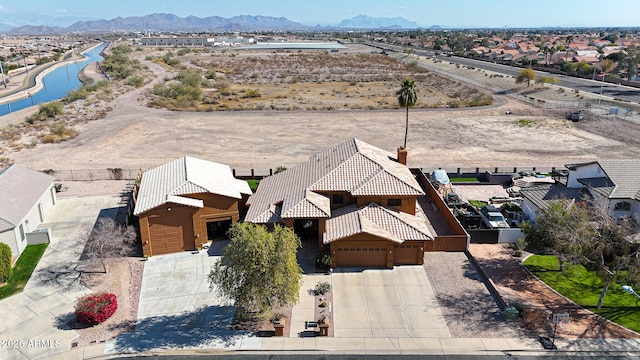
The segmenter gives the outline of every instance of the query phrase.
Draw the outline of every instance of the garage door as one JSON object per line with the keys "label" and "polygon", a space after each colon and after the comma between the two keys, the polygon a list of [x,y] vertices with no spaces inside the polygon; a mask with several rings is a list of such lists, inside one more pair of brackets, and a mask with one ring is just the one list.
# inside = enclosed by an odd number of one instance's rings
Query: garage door
{"label": "garage door", "polygon": [[192,246],[185,246],[184,240],[189,238],[190,231],[189,224],[185,224],[180,217],[162,217],[157,218],[149,218],[149,229],[151,241],[151,249],[153,255],[158,255],[185,251],[186,250],[193,250]]}
{"label": "garage door", "polygon": [[419,260],[420,258],[420,246],[418,245],[402,244],[404,245],[396,245],[394,248],[394,265],[401,265],[420,264]]}
{"label": "garage door", "polygon": [[374,248],[346,247],[344,248],[335,248],[336,263],[337,267],[386,267],[386,248]]}

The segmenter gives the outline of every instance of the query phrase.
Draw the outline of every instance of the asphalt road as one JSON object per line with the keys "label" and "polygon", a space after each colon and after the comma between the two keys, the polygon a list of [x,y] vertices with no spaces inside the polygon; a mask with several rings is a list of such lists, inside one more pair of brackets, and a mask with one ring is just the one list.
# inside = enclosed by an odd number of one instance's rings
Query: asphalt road
{"label": "asphalt road", "polygon": [[[631,101],[636,103],[640,102],[640,89],[616,84],[604,83],[601,81],[571,77],[564,75],[550,73],[536,70],[537,76],[552,76],[557,78],[561,81],[558,85],[565,87],[596,94],[600,94],[602,87],[602,95],[608,97],[621,99]],[[447,61],[463,65],[470,66],[487,70],[507,75],[515,76],[523,69],[518,67],[514,67],[477,60],[451,56],[453,57],[446,57]],[[439,58],[445,57],[440,55]]]}
{"label": "asphalt road", "polygon": [[[636,103],[640,103],[640,89],[616,84],[604,83],[602,81],[578,78],[536,70],[537,76],[552,76],[559,79],[559,85],[565,87],[595,94],[602,94],[603,96],[630,101]],[[433,51],[417,50],[413,53],[417,55],[429,57],[435,57],[454,63],[483,69],[506,75],[516,76],[522,69],[522,68],[465,58],[453,56],[437,55],[437,57]],[[383,49],[402,52],[404,48],[385,44],[365,43],[379,49]]]}

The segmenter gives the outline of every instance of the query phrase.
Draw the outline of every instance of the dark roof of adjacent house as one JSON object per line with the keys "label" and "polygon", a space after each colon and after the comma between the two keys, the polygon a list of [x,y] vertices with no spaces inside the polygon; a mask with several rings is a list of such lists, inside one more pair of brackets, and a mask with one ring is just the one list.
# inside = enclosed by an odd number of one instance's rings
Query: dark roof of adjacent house
{"label": "dark roof of adjacent house", "polygon": [[186,156],[144,172],[142,177],[134,214],[138,215],[167,203],[173,203],[197,207],[203,207],[203,201],[183,196],[184,195],[200,193],[211,193],[241,200],[243,194],[250,195],[251,191],[247,182],[235,178],[229,166],[222,164]]}
{"label": "dark roof of adjacent house", "polygon": [[532,202],[538,209],[545,210],[553,203],[560,200],[579,201],[589,195],[585,188],[569,188],[559,185],[541,185],[527,188],[522,188],[520,192],[522,196]]}
{"label": "dark roof of adjacent house", "polygon": [[622,159],[620,160],[600,160],[587,163],[566,165],[570,170],[574,170],[582,166],[594,164],[598,164],[605,174],[609,182],[600,178],[578,179],[582,183],[588,186],[593,185],[594,191],[611,199],[634,199],[640,201],[640,159]]}
{"label": "dark roof of adjacent house", "polygon": [[425,194],[407,167],[397,162],[392,154],[357,139],[352,139],[311,156],[308,161],[262,180],[256,192],[248,200],[249,209],[245,221],[257,223],[279,222],[286,218],[331,218],[330,199],[319,192],[347,192],[354,196],[381,196],[385,197],[420,196]]}
{"label": "dark roof of adjacent house", "polygon": [[38,201],[45,191],[47,191],[52,186],[54,179],[53,177],[44,173],[27,168],[20,165],[14,164],[0,172],[0,232],[10,230],[16,227],[18,223],[22,220]]}
{"label": "dark roof of adjacent house", "polygon": [[433,237],[425,221],[419,217],[381,206],[375,203],[358,208],[354,205],[347,206],[334,211],[333,217],[327,220],[326,225],[326,232],[323,239],[325,244],[361,233],[365,233],[387,239],[397,243],[414,240],[433,240]]}

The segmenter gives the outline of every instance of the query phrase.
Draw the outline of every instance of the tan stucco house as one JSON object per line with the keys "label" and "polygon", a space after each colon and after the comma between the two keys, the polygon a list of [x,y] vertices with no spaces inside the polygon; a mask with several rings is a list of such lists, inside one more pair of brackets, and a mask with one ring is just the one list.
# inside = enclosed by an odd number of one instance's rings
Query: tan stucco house
{"label": "tan stucco house", "polygon": [[235,178],[229,166],[213,162],[186,156],[149,170],[143,173],[133,215],[139,216],[141,240],[144,255],[148,256],[194,250],[210,240],[224,235],[231,224],[239,220],[241,211],[251,191],[247,182]]}

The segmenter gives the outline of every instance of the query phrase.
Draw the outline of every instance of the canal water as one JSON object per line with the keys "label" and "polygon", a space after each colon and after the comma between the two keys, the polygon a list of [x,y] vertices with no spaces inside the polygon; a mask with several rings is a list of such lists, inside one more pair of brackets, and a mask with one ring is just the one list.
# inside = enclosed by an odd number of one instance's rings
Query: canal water
{"label": "canal water", "polygon": [[78,77],[79,72],[85,67],[90,64],[104,59],[100,54],[107,44],[104,43],[94,48],[83,53],[88,59],[78,62],[69,64],[59,67],[45,75],[42,80],[43,84],[43,88],[34,93],[24,92],[30,95],[26,98],[8,103],[0,105],[0,116],[5,115],[11,112],[42,103],[63,98],[71,90],[77,90],[82,84]]}

